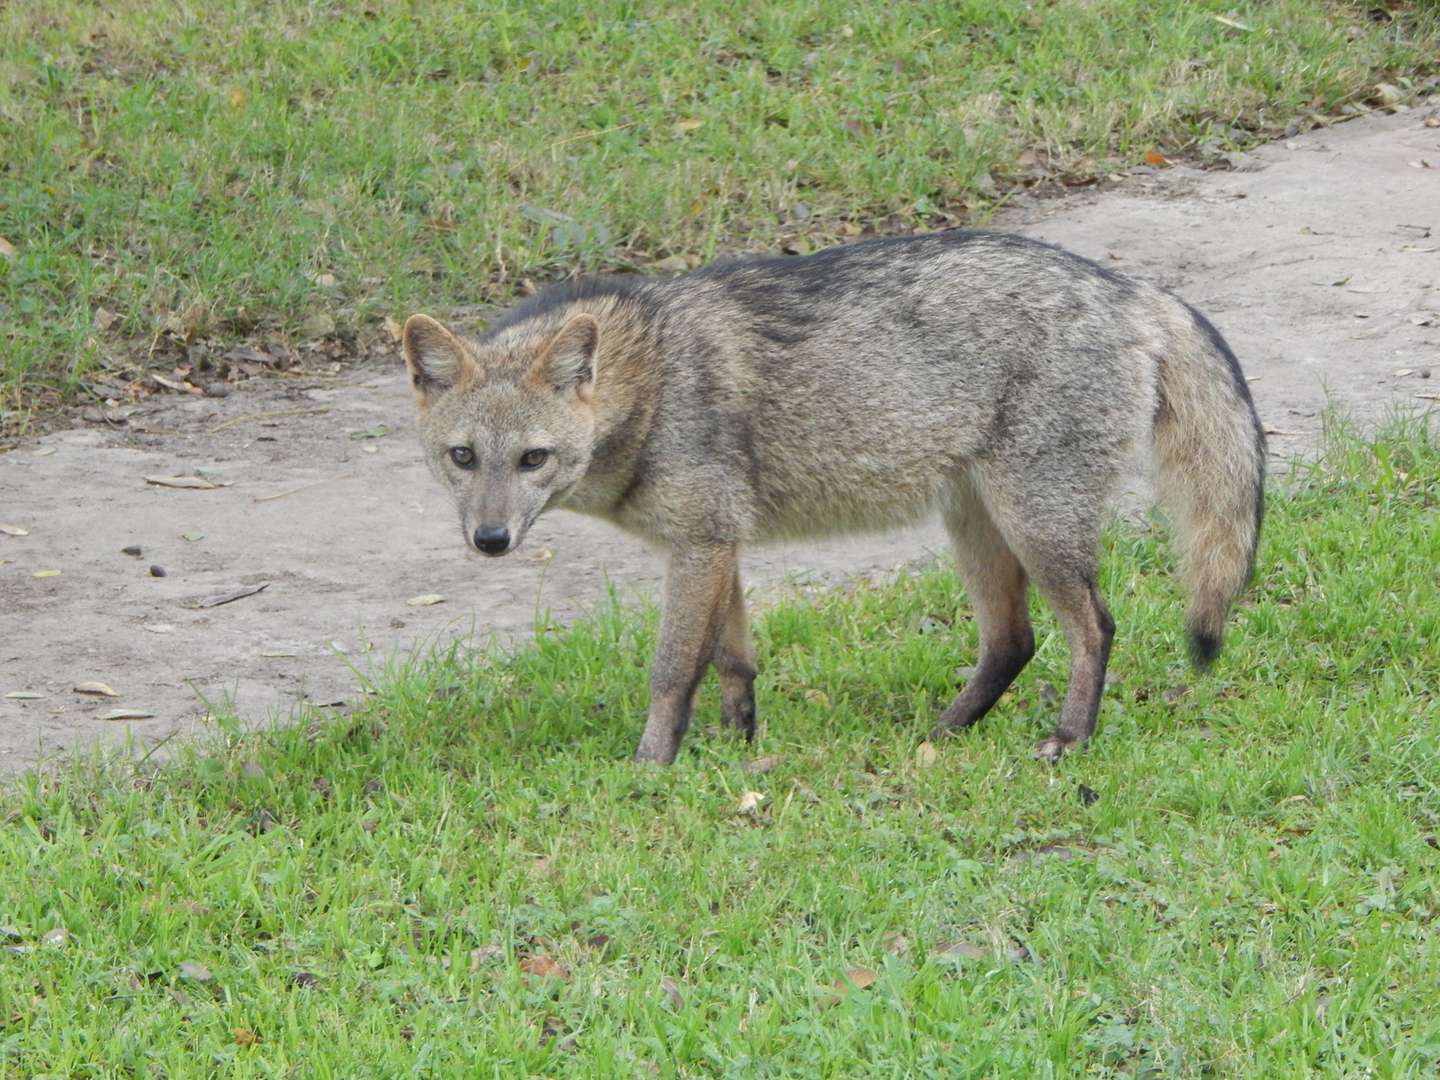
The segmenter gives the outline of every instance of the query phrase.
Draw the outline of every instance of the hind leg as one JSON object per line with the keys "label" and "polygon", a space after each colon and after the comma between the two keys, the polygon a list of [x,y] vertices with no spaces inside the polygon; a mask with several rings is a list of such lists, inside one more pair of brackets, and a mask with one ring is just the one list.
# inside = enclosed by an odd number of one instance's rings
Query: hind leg
{"label": "hind leg", "polygon": [[731,587],[729,604],[712,657],[719,681],[722,701],[722,720],[725,726],[743,733],[747,741],[753,741],[756,722],[756,708],[753,686],[757,672],[753,647],[748,632],[744,597],[737,569]]}
{"label": "hind leg", "polygon": [[1046,477],[1045,462],[1031,460],[1023,472],[983,477],[983,497],[999,530],[1040,593],[1054,611],[1066,637],[1071,655],[1069,683],[1055,732],[1037,745],[1035,757],[1055,763],[1067,751],[1080,745],[1094,732],[1115,625],[1097,589],[1099,536],[1104,487],[1109,478],[1102,472],[1090,476],[1071,469],[1055,477]]}
{"label": "hind leg", "polygon": [[1036,744],[1035,757],[1053,764],[1067,751],[1083,743],[1095,730],[1115,624],[1099,595],[1093,577],[1088,579],[1067,573],[1036,578],[1037,587],[1056,613],[1067,639],[1071,654],[1069,684],[1055,733]]}
{"label": "hind leg", "polygon": [[1026,572],[998,530],[969,481],[954,495],[943,519],[952,540],[958,570],[976,614],[980,635],[980,654],[976,673],[938,720],[935,737],[973,725],[991,709],[1035,653],[1034,635],[1029,621]]}
{"label": "hind leg", "polygon": [[1099,508],[1070,508],[1070,513],[1055,514],[1051,504],[1051,518],[1045,517],[1045,504],[1025,508],[1020,514],[1004,513],[1002,528],[1034,585],[1054,612],[1070,646],[1070,681],[1055,732],[1035,746],[1035,756],[1054,764],[1066,752],[1092,736],[1104,685],[1104,669],[1110,660],[1110,644],[1115,638],[1115,626],[1095,584],[1099,571]]}

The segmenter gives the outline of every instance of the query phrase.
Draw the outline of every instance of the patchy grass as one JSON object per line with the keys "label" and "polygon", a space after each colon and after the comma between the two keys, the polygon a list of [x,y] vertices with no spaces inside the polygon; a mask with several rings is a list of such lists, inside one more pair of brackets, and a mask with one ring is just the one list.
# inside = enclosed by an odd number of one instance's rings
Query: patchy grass
{"label": "patchy grass", "polygon": [[[1052,619],[1040,610],[1038,658],[984,725],[932,752],[917,744],[973,656],[974,630],[953,576],[940,567],[893,583],[780,603],[758,620],[763,730],[757,747],[695,731],[675,768],[658,771],[626,760],[639,732],[654,619],[617,609],[509,655],[449,653],[397,670],[355,715],[258,735],[229,732],[212,753],[188,753],[162,768],[85,760],[12,785],[0,825],[0,1076],[404,1075],[699,1076],[1431,1076],[1440,1057],[1440,851],[1440,727],[1437,723],[1435,566],[1440,563],[1440,442],[1414,423],[1370,443],[1340,434],[1324,466],[1299,471],[1273,500],[1254,587],[1216,675],[1197,679],[1182,665],[1177,587],[1160,530],[1109,534],[1103,580],[1121,630],[1097,740],[1054,770],[1029,760],[1031,742],[1052,723],[1047,684],[1063,686],[1066,651]],[[696,728],[718,721],[713,689],[705,692]]]}
{"label": "patchy grass", "polygon": [[303,0],[295,3],[53,0],[0,5],[0,427],[17,430],[35,405],[78,391],[124,397],[149,358],[219,369],[236,340],[268,341],[280,353],[301,339],[338,338],[349,347],[386,312],[506,300],[523,278],[705,258],[722,249],[805,247],[866,231],[938,225],[982,215],[1015,184],[1081,182],[1157,152],[1206,157],[1364,106],[1381,78],[1407,94],[1435,69],[1440,13],[1432,4],[1349,4],[1294,0],[965,0],[961,2],[722,4],[551,3],[386,5],[368,0]]}

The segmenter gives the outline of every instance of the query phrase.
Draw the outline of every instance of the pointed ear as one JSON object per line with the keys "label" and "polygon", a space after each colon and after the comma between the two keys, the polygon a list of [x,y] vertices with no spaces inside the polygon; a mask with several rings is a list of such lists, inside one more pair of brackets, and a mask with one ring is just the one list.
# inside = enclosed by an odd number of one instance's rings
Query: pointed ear
{"label": "pointed ear", "polygon": [[541,349],[531,372],[537,379],[559,391],[572,390],[584,399],[588,397],[595,381],[595,359],[599,338],[599,327],[595,318],[586,312],[572,316],[563,326]]}
{"label": "pointed ear", "polygon": [[424,314],[415,314],[408,319],[402,331],[402,348],[414,391],[421,406],[427,405],[436,397],[455,386],[468,374],[473,373],[476,369],[461,340],[439,322]]}

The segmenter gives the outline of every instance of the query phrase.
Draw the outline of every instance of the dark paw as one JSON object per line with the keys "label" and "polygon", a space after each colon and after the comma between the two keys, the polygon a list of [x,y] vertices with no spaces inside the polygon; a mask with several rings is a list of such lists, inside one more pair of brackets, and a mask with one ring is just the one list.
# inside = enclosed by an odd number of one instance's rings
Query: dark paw
{"label": "dark paw", "polygon": [[747,742],[753,741],[755,733],[757,712],[753,696],[733,707],[727,705],[722,708],[722,723],[727,728],[743,734]]}
{"label": "dark paw", "polygon": [[1078,744],[1077,740],[1056,734],[1040,741],[1037,745],[1033,755],[1036,760],[1045,761],[1052,765],[1057,765],[1065,753],[1075,748]]}
{"label": "dark paw", "polygon": [[945,737],[957,734],[973,726],[979,718],[971,717],[965,714],[948,709],[939,717],[930,737],[932,741],[939,741]]}

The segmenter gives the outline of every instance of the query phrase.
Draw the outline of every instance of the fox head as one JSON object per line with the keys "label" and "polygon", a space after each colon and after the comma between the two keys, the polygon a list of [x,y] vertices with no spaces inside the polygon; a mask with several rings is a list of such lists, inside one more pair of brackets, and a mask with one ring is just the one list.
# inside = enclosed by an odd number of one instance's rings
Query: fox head
{"label": "fox head", "polygon": [[455,501],[466,541],[481,553],[497,557],[517,548],[539,514],[564,500],[584,478],[590,463],[595,427],[593,396],[599,325],[592,315],[578,313],[552,333],[502,344],[464,340],[427,315],[414,315],[404,324],[402,348],[418,406],[420,434],[429,467]]}

